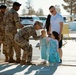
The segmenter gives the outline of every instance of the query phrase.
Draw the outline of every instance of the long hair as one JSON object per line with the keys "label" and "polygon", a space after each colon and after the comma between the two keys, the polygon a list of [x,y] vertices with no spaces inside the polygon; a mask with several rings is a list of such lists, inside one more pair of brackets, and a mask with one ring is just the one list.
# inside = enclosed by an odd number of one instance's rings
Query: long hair
{"label": "long hair", "polygon": [[50,13],[47,17],[45,25],[47,30],[48,31],[49,31],[50,21],[51,16]]}
{"label": "long hair", "polygon": [[54,35],[55,39],[57,39],[59,42],[59,34],[55,31],[53,31],[52,34]]}

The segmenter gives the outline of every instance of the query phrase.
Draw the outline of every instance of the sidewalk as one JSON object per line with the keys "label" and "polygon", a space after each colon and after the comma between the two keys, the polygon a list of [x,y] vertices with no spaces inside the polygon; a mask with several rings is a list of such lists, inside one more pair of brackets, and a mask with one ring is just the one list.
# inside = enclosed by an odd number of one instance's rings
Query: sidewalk
{"label": "sidewalk", "polygon": [[[1,59],[2,64],[1,62],[0,66],[0,75],[76,75],[76,41],[74,40],[67,40],[66,39],[67,43],[66,45],[62,47],[63,53],[63,59],[62,57],[63,61],[62,64],[57,64],[54,66],[45,66],[41,65],[43,66],[39,65],[41,66],[29,65],[25,65],[15,64],[11,63],[13,64],[3,63]],[[36,46],[36,45],[39,41],[30,40],[30,43],[33,43],[33,50],[34,48],[33,53],[33,61],[35,61],[39,59],[40,57],[40,52],[39,48],[34,47]],[[2,53],[0,56],[0,60],[2,56],[3,57]],[[63,44],[64,42],[66,40],[63,40]],[[71,35],[73,36],[72,33]],[[74,35],[76,38],[75,34]]]}

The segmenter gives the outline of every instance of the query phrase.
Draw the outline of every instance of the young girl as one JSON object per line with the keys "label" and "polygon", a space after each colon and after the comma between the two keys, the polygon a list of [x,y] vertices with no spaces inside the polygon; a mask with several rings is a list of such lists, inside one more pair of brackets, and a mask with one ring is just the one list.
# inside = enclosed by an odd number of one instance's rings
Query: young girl
{"label": "young girl", "polygon": [[42,32],[42,38],[40,40],[40,45],[41,55],[41,59],[45,60],[42,62],[42,64],[45,63],[46,65],[47,55],[47,48],[50,38],[46,36],[46,31],[44,29]]}
{"label": "young girl", "polygon": [[51,36],[47,49],[47,56],[48,54],[47,59],[49,62],[50,63],[54,64],[60,62],[60,59],[58,51],[58,46],[59,36],[57,32],[53,31],[51,35]]}

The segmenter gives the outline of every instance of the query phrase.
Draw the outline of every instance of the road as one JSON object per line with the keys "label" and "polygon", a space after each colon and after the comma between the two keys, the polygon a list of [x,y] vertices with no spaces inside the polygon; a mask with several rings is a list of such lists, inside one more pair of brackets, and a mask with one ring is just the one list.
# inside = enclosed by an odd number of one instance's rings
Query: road
{"label": "road", "polygon": [[[58,64],[54,66],[42,66],[44,65],[38,66],[26,65],[12,64],[8,64],[4,63],[6,64],[2,63],[2,59],[4,59],[4,57],[2,53],[1,52],[0,59],[1,62],[0,67],[0,75],[76,75],[76,41],[75,40],[63,40],[63,43],[65,43],[65,41],[68,43],[66,45],[62,47],[63,53],[63,58],[62,56],[63,61],[62,64]],[[33,61],[37,61],[40,57],[40,52],[39,48],[36,47],[37,43],[39,43],[39,39],[38,41],[30,40],[30,42],[33,46],[33,59],[32,57]]]}

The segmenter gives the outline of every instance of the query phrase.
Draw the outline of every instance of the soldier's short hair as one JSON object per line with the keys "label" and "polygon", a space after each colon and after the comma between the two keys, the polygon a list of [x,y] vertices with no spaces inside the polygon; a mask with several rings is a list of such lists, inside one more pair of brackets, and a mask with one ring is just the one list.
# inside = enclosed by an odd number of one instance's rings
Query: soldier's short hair
{"label": "soldier's short hair", "polygon": [[7,8],[6,5],[2,5],[1,4],[0,9],[6,9]]}
{"label": "soldier's short hair", "polygon": [[43,25],[43,23],[39,21],[36,21],[34,24],[34,26],[38,24],[39,25],[42,27]]}
{"label": "soldier's short hair", "polygon": [[15,2],[14,1],[13,6],[21,6],[21,4],[17,2]]}

